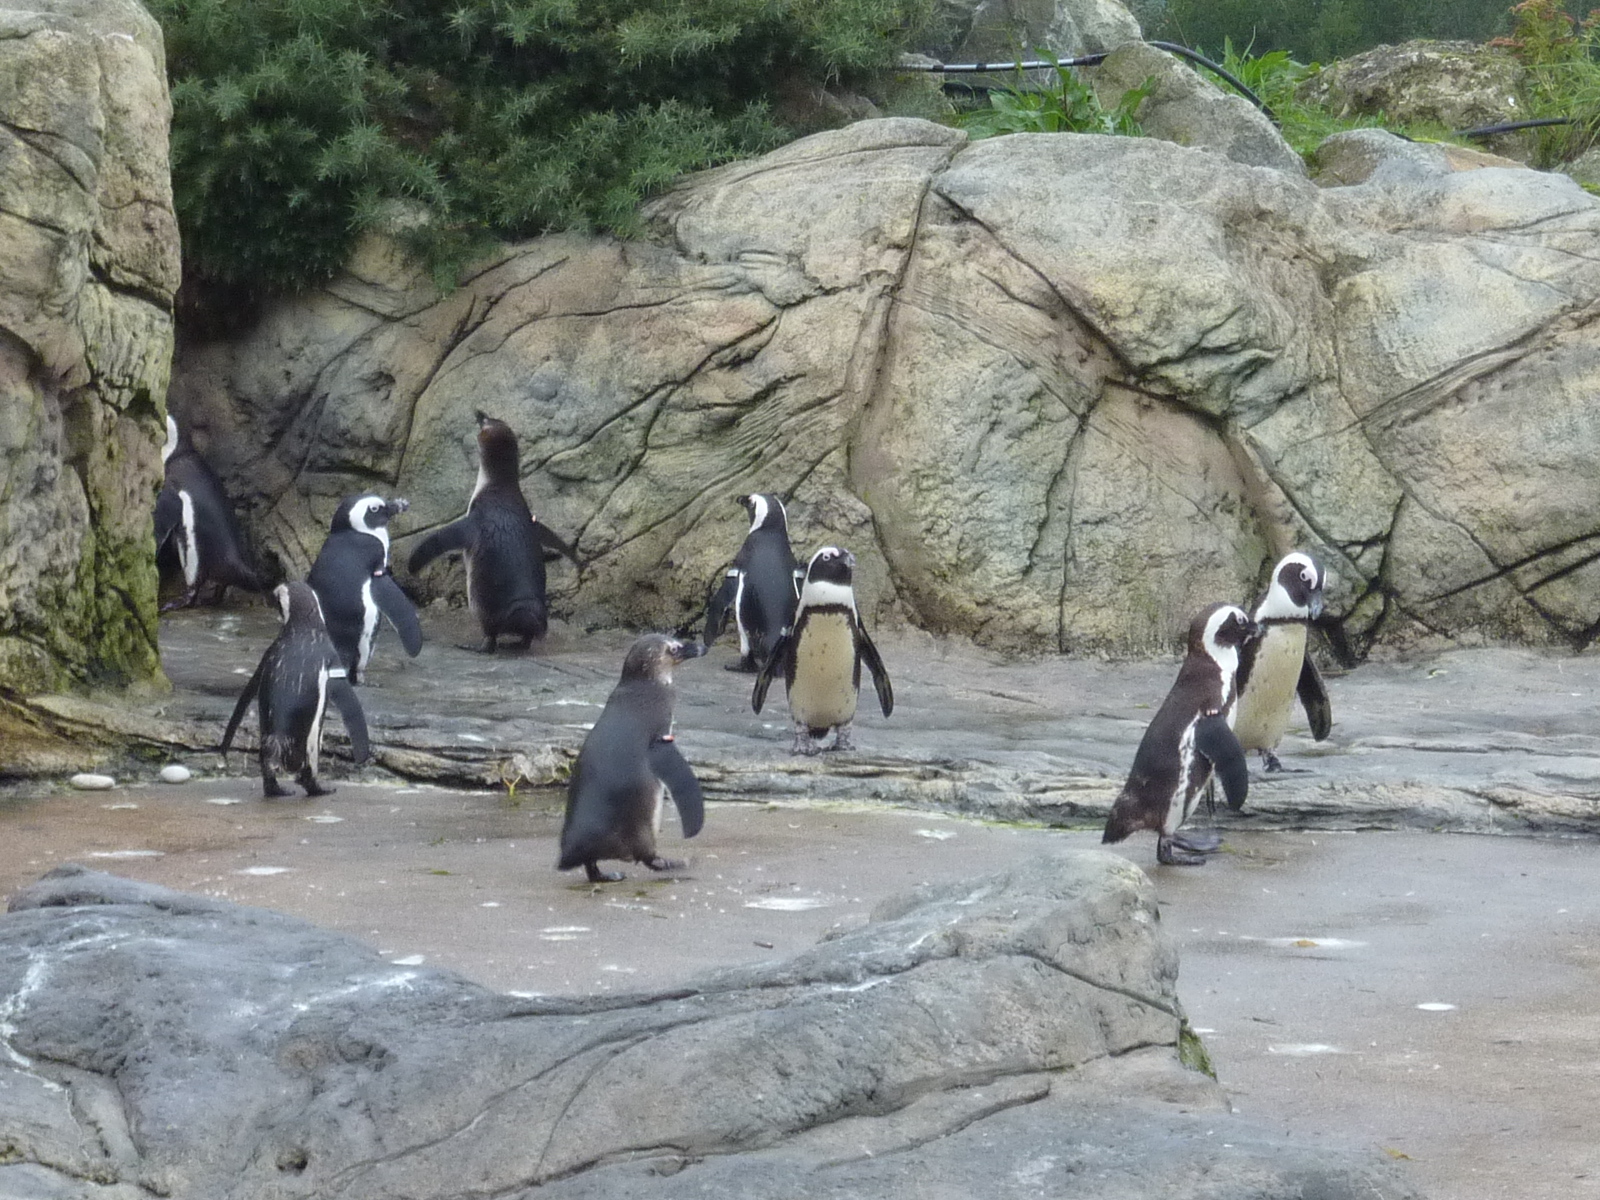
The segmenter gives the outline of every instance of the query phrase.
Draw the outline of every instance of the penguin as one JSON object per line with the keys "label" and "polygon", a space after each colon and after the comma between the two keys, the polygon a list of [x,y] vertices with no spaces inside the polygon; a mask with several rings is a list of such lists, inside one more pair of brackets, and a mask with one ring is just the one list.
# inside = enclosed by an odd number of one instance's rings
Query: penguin
{"label": "penguin", "polygon": [[345,497],[334,514],[329,533],[306,580],[319,597],[329,636],[339,651],[352,683],[363,684],[382,614],[394,626],[408,655],[414,657],[420,652],[422,637],[416,609],[389,572],[389,520],[408,509],[405,499],[387,501],[377,495]]}
{"label": "penguin", "polygon": [[625,657],[621,678],[584,743],[570,780],[557,869],[565,871],[582,864],[590,882],[614,882],[625,877],[619,872],[602,872],[598,859],[632,860],[658,871],[683,869],[685,862],[660,857],[656,848],[664,790],[670,792],[678,810],[684,838],[693,838],[703,825],[703,797],[694,773],[678,751],[672,733],[673,702],[672,671],[678,663],[705,654],[705,646],[652,633],[635,640]]}
{"label": "penguin", "polygon": [[877,650],[861,624],[851,585],[855,559],[849,551],[830,546],[818,550],[808,562],[793,627],[781,635],[757,676],[752,696],[753,711],[760,713],[774,675],[782,669],[795,731],[792,753],[814,755],[830,729],[837,730],[833,750],[853,749],[850,726],[856,711],[862,664],[868,666],[884,717],[890,717],[894,703],[890,680]]}
{"label": "penguin", "polygon": [[158,561],[178,567],[184,579],[184,594],[160,607],[163,612],[197,604],[206,590],[209,604],[220,603],[228,586],[259,592],[268,590],[262,575],[250,562],[234,510],[218,477],[201,457],[187,431],[181,431],[173,415],[166,417],[167,438],[163,447],[164,481],[156,503],[154,524]]}
{"label": "penguin", "polygon": [[1258,626],[1244,610],[1232,604],[1215,604],[1200,612],[1190,624],[1186,656],[1175,682],[1141,739],[1128,779],[1113,803],[1102,842],[1118,843],[1140,828],[1158,832],[1157,860],[1164,865],[1203,865],[1206,854],[1221,845],[1215,832],[1185,837],[1177,832],[1193,810],[1213,771],[1221,781],[1230,808],[1241,809],[1248,793],[1248,767],[1232,726],[1237,694],[1235,684],[1241,650],[1259,634]]}
{"label": "penguin", "polygon": [[476,651],[493,654],[502,634],[521,638],[519,650],[526,650],[534,638],[543,638],[548,628],[545,563],[563,555],[581,568],[575,550],[532,514],[521,491],[517,439],[508,424],[478,412],[479,473],[466,515],[430,534],[411,554],[408,565],[413,576],[440,554],[464,550],[467,563],[468,601],[485,637]]}
{"label": "penguin", "polygon": [[305,582],[281,584],[275,589],[285,626],[267,650],[239,698],[222,739],[221,752],[226,757],[238,727],[253,699],[258,701],[260,728],[259,757],[265,796],[278,797],[289,794],[277,781],[278,770],[292,771],[308,796],[328,795],[337,789],[321,785],[316,778],[324,714],[330,698],[339,710],[351,740],[354,761],[359,764],[369,757],[368,733],[362,708],[350,683],[341,656],[328,635],[316,592]]}
{"label": "penguin", "polygon": [[739,638],[739,661],[726,665],[726,670],[757,673],[770,656],[782,632],[793,624],[799,597],[799,584],[803,576],[789,542],[785,509],[779,497],[773,494],[751,494],[737,497],[752,519],[744,542],[707,606],[703,640],[709,646],[725,629],[730,612],[734,618]]}
{"label": "penguin", "polygon": [[1284,769],[1274,752],[1287,729],[1296,693],[1304,707],[1314,740],[1323,741],[1331,730],[1331,708],[1325,686],[1308,651],[1308,625],[1323,613],[1325,576],[1322,567],[1308,554],[1296,552],[1286,555],[1274,568],[1271,585],[1254,612],[1254,620],[1263,630],[1262,637],[1247,647],[1241,657],[1238,675],[1238,700],[1234,729],[1242,749],[1260,751],[1268,773]]}

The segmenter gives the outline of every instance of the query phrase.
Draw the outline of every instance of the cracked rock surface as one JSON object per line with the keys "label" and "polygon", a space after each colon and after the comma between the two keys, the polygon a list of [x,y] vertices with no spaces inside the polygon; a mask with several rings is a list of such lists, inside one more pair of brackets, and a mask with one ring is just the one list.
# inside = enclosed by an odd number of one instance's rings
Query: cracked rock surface
{"label": "cracked rock surface", "polygon": [[1569,179],[1365,131],[1329,140],[1327,184],[1168,141],[1080,135],[1015,135],[969,143],[961,132],[914,119],[868,120],[691,178],[649,206],[650,236],[633,243],[560,235],[509,247],[441,297],[373,242],[327,290],[271,309],[245,334],[180,349],[172,398],[244,503],[255,537],[292,574],[307,568],[340,495],[378,487],[414,504],[395,532],[401,579],[425,597],[462,592],[460,566],[436,563],[414,581],[402,569],[413,539],[463,511],[475,474],[475,409],[505,418],[522,436],[524,489],[537,513],[577,543],[587,569],[552,566],[555,610],[588,627],[690,623],[745,532],[739,492],[783,493],[799,551],[837,542],[858,554],[858,593],[869,613],[1008,650],[1142,654],[1165,649],[1203,603],[1250,597],[1269,564],[1296,545],[1319,553],[1334,573],[1327,630],[1343,660],[1438,633],[1582,647],[1594,636],[1600,601],[1600,499],[1593,411],[1600,206]]}
{"label": "cracked rock surface", "polygon": [[1294,1195],[1399,1197],[1411,1194],[1377,1163],[1329,1149],[1302,1149],[1228,1114],[1213,1083],[1177,1063],[1176,958],[1160,929],[1152,884],[1126,860],[1095,850],[1029,860],[988,878],[929,886],[880,906],[871,923],[785,961],[714,970],[660,993],[565,999],[500,996],[447,972],[393,965],[362,944],[281,915],[66,866],[16,895],[0,927],[0,1076],[10,1116],[0,1195],[231,1197],[432,1197],[614,1194],[617,1186],[663,1195],[1029,1195],[1070,1186],[1075,1196]]}

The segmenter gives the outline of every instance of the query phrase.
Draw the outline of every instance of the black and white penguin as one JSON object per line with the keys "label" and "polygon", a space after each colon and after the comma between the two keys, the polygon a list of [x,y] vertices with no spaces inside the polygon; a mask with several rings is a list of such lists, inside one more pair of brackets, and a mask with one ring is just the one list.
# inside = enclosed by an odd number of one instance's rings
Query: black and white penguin
{"label": "black and white penguin", "polygon": [[664,791],[670,791],[679,813],[684,838],[696,836],[703,824],[703,796],[693,772],[676,747],[672,733],[674,695],[671,672],[679,662],[705,654],[705,646],[651,633],[634,641],[625,658],[621,678],[584,743],[570,780],[557,869],[567,870],[582,864],[591,883],[624,879],[620,872],[601,872],[598,859],[637,861],[656,871],[681,869],[686,863],[661,857],[656,848]]}
{"label": "black and white penguin", "polygon": [[756,673],[769,658],[783,631],[792,626],[798,602],[801,573],[790,544],[784,506],[776,494],[749,494],[738,498],[751,517],[751,525],[744,542],[707,606],[703,640],[708,646],[725,630],[729,613],[733,615],[739,638],[740,659],[725,669]]}
{"label": "black and white penguin", "polygon": [[1103,837],[1104,843],[1118,843],[1140,828],[1158,832],[1158,861],[1167,865],[1201,865],[1221,841],[1214,832],[1184,837],[1177,832],[1193,810],[1213,771],[1221,782],[1230,807],[1242,808],[1248,792],[1248,770],[1243,752],[1231,728],[1237,694],[1235,684],[1241,650],[1259,634],[1251,617],[1235,605],[1216,604],[1200,612],[1190,624],[1186,656],[1175,682],[1141,739],[1128,779],[1113,804]]}
{"label": "black and white penguin", "polygon": [[323,719],[330,698],[339,710],[351,740],[354,761],[359,764],[369,756],[368,733],[362,709],[339,654],[328,635],[316,593],[304,581],[279,585],[275,590],[285,624],[249,680],[234,709],[220,747],[226,756],[238,727],[253,699],[258,702],[260,729],[259,758],[265,796],[276,797],[289,794],[277,781],[277,771],[293,772],[308,796],[327,795],[336,789],[322,786],[317,779]]}
{"label": "black and white penguin", "polygon": [[154,519],[158,564],[175,566],[185,582],[182,596],[162,606],[162,612],[199,603],[204,589],[208,603],[219,603],[229,585],[263,593],[267,587],[260,573],[251,563],[236,516],[220,480],[197,451],[187,431],[181,431],[174,417],[167,415],[167,438],[163,447],[164,483],[157,500]]}
{"label": "black and white penguin", "polygon": [[1241,657],[1238,678],[1239,699],[1233,728],[1242,748],[1261,752],[1268,772],[1283,769],[1274,752],[1287,729],[1297,693],[1306,713],[1314,740],[1326,739],[1332,725],[1331,708],[1325,686],[1308,650],[1308,626],[1323,612],[1325,576],[1321,566],[1307,554],[1296,552],[1285,556],[1274,568],[1271,585],[1253,614],[1264,634],[1246,648]]}
{"label": "black and white penguin", "polygon": [[531,512],[521,491],[517,438],[507,424],[478,412],[479,473],[466,515],[432,533],[412,551],[407,568],[414,575],[442,553],[465,551],[469,604],[485,636],[479,651],[493,654],[501,635],[520,637],[523,650],[548,630],[545,563],[563,554],[580,567],[575,551]]}
{"label": "black and white penguin", "polygon": [[415,608],[389,572],[390,537],[387,523],[409,507],[405,499],[386,500],[377,494],[344,498],[335,512],[328,535],[306,579],[320,600],[329,636],[338,649],[353,683],[363,684],[378,630],[380,615],[387,618],[399,634],[407,654],[415,658],[422,646],[421,628]]}
{"label": "black and white penguin", "polygon": [[855,558],[849,551],[829,546],[815,552],[808,564],[793,626],[780,638],[758,674],[752,696],[753,710],[760,714],[770,683],[779,670],[783,672],[795,735],[792,753],[816,754],[830,729],[837,731],[833,750],[853,749],[850,726],[856,712],[862,664],[868,666],[884,717],[892,715],[894,701],[890,680],[878,652],[861,624],[851,588]]}

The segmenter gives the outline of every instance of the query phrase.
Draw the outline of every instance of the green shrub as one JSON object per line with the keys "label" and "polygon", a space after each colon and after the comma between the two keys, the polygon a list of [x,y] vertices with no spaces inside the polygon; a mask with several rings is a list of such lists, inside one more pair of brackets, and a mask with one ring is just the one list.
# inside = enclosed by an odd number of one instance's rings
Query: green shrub
{"label": "green shrub", "polygon": [[1530,118],[1559,117],[1571,119],[1572,124],[1539,130],[1535,164],[1547,168],[1577,156],[1600,140],[1600,36],[1600,12],[1591,13],[1580,25],[1553,0],[1526,0],[1512,9],[1513,33],[1495,43],[1509,49],[1525,67],[1522,91]]}
{"label": "green shrub", "polygon": [[1418,37],[1482,40],[1506,29],[1506,0],[1169,0],[1163,22],[1149,34],[1219,53],[1225,39],[1256,46],[1264,51],[1284,50],[1304,62],[1348,57],[1382,43],[1395,43]]}
{"label": "green shrub", "polygon": [[1055,79],[1042,87],[1032,82],[1018,69],[1016,85],[988,92],[988,106],[959,113],[955,119],[974,139],[1020,132],[1079,132],[1138,136],[1141,131],[1133,115],[1150,92],[1150,82],[1126,92],[1112,109],[1104,109],[1092,88],[1082,81],[1074,69],[1055,63]]}
{"label": "green shrub", "polygon": [[562,229],[636,230],[638,201],[684,172],[766,150],[788,136],[772,116],[771,99],[786,80],[860,82],[891,66],[909,34],[927,20],[933,0],[453,0],[151,0],[165,33],[174,107],[172,147],[174,185],[188,278],[245,291],[301,288],[324,280],[340,267],[360,232],[396,218],[411,249],[445,282],[486,241]]}

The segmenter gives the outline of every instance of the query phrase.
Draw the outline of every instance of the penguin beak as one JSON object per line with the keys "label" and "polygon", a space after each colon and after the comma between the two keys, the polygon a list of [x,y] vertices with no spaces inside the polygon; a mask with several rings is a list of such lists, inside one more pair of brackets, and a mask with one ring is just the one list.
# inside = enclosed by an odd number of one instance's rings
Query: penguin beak
{"label": "penguin beak", "polygon": [[1321,592],[1317,592],[1311,597],[1310,604],[1310,615],[1312,620],[1318,619],[1324,610],[1324,598]]}
{"label": "penguin beak", "polygon": [[389,501],[384,510],[387,518],[391,519],[405,512],[409,509],[409,502],[402,498],[396,498]]}
{"label": "penguin beak", "polygon": [[702,656],[707,653],[707,648],[704,644],[697,642],[673,642],[670,652],[674,663],[680,663],[686,660]]}
{"label": "penguin beak", "polygon": [[845,550],[843,553],[843,560],[846,567],[853,571],[856,566],[856,558],[852,552]]}

